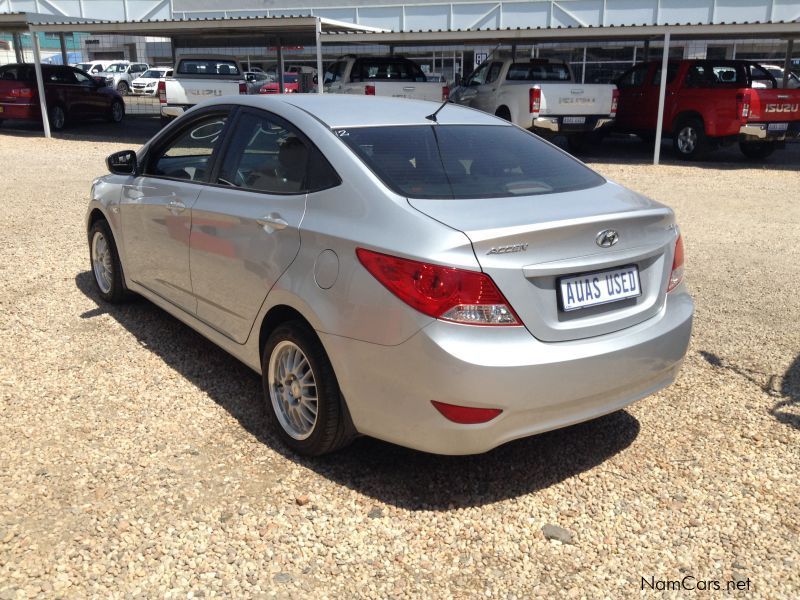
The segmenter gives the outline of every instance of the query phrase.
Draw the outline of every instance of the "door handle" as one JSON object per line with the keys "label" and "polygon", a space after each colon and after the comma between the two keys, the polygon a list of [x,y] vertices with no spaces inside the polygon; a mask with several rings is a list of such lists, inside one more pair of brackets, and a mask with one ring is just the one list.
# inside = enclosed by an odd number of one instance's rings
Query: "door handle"
{"label": "door handle", "polygon": [[269,233],[275,230],[283,230],[288,226],[288,222],[283,219],[278,213],[270,213],[270,214],[261,218],[257,219],[258,223],[263,226],[265,230]]}
{"label": "door handle", "polygon": [[183,202],[175,200],[170,200],[167,204],[168,209],[173,212],[181,212],[185,210],[186,206]]}

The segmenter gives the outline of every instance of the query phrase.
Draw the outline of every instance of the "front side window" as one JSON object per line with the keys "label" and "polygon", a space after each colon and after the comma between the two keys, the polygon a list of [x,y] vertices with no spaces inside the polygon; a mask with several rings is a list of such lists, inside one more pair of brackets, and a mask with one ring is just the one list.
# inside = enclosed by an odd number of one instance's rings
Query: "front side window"
{"label": "front side window", "polygon": [[347,63],[344,61],[337,61],[329,66],[324,75],[324,84],[327,84],[342,81]]}
{"label": "front side window", "polygon": [[124,63],[116,63],[109,66],[106,70],[106,72],[111,73],[124,73],[128,69],[128,65]]}
{"label": "front side window", "polygon": [[469,85],[473,86],[476,85],[483,85],[486,81],[488,71],[490,67],[490,63],[484,63],[470,76],[469,81]]}
{"label": "front side window", "polygon": [[72,72],[74,76],[78,83],[84,85],[89,85],[94,83],[88,76],[77,70],[73,70]]}
{"label": "front side window", "polygon": [[73,73],[69,68],[57,68],[52,70],[49,74],[43,73],[45,80],[57,84],[76,84],[77,82]]}
{"label": "front side window", "polygon": [[494,198],[548,194],[600,186],[605,180],[582,164],[542,141],[532,134],[511,126],[424,125],[420,126],[398,126],[340,129],[334,132],[384,183],[398,194],[412,198],[447,199]]}
{"label": "front side window", "polygon": [[[668,63],[667,72],[667,79],[666,83],[669,84],[674,80],[677,74],[679,66],[679,63]],[[660,86],[661,80],[661,73],[662,71],[660,63],[656,68],[651,82],[655,86]]]}
{"label": "front side window", "polygon": [[487,77],[486,83],[491,83],[497,80],[499,76],[502,69],[503,63],[497,62],[492,63],[492,64]]}
{"label": "front side window", "polygon": [[191,181],[206,181],[212,156],[219,143],[227,118],[226,114],[210,115],[193,122],[178,134],[178,136],[156,151],[149,161],[145,174]]}

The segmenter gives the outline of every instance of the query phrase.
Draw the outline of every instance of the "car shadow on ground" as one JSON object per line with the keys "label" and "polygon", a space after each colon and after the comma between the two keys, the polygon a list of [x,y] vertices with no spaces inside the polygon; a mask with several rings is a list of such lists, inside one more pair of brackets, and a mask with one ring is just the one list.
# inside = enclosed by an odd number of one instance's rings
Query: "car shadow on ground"
{"label": "car shadow on ground", "polygon": [[332,455],[315,459],[302,458],[288,450],[271,431],[258,375],[209,341],[147,300],[136,298],[122,305],[110,305],[99,300],[90,271],[76,275],[77,288],[99,306],[79,315],[86,320],[107,313],[132,334],[140,344],[153,352],[237,419],[244,429],[275,451],[331,480],[384,503],[411,510],[443,510],[488,504],[542,490],[601,464],[629,446],[638,436],[641,424],[629,413],[622,411],[582,424],[509,443],[486,454],[462,457],[439,456],[411,450],[370,438],[359,438],[350,446]]}
{"label": "car shadow on ground", "polygon": [[[121,124],[115,124],[97,120],[90,120],[75,122],[68,122],[62,131],[51,133],[55,139],[78,141],[107,142],[125,144],[129,144],[133,150],[144,144],[159,131],[162,125],[159,117],[147,116],[127,116]],[[5,120],[0,127],[0,135],[13,136],[22,138],[43,137],[44,133],[41,123],[30,121],[13,121]]]}
{"label": "car shadow on ground", "polygon": [[[749,159],[742,154],[737,144],[713,150],[704,160],[692,161],[681,160],[674,151],[670,139],[663,139],[661,147],[660,164],[670,166],[683,166],[689,168],[724,170],[753,169],[780,170],[797,170],[800,163],[800,143],[788,142],[785,149],[777,150],[769,157],[763,160]],[[652,142],[646,143],[632,135],[611,134],[600,142],[594,142],[575,154],[577,158],[590,166],[595,163],[606,164],[651,165],[653,160],[654,148]],[[568,151],[565,138],[556,138],[556,144]]]}
{"label": "car shadow on ground", "polygon": [[780,422],[800,430],[800,356],[799,354],[783,375],[765,373],[739,366],[708,351],[700,351],[700,356],[713,367],[729,371],[747,380],[770,396],[779,399],[769,410],[770,414]]}

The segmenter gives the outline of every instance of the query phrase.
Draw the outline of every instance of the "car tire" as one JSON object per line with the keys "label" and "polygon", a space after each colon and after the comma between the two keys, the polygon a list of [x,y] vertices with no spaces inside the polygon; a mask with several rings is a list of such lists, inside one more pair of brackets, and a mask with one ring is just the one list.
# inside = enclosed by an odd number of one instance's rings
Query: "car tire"
{"label": "car tire", "polygon": [[90,254],[90,265],[96,288],[100,296],[104,301],[114,304],[123,302],[128,297],[128,292],[125,286],[122,268],[115,242],[108,222],[102,218],[93,223],[88,232],[88,238]]}
{"label": "car tire", "polygon": [[124,81],[121,81],[117,84],[116,89],[117,91],[120,95],[125,96],[129,93],[129,87],[128,83]]}
{"label": "car tire", "polygon": [[267,408],[273,427],[283,442],[296,453],[307,456],[318,456],[336,451],[350,443],[355,436],[354,430],[331,363],[315,332],[303,321],[291,321],[280,325],[272,332],[265,343],[262,355],[262,380]]}
{"label": "car tire", "polygon": [[776,146],[775,142],[740,142],[739,146],[742,153],[749,159],[760,160],[767,158],[776,150]]}
{"label": "car tire", "polygon": [[705,133],[703,122],[699,119],[695,118],[691,118],[680,121],[675,128],[673,134],[673,148],[680,158],[684,160],[698,160],[703,158],[709,153],[709,140]]}
{"label": "car tire", "polygon": [[48,118],[51,130],[58,131],[63,130],[66,124],[66,113],[62,105],[55,104],[48,111]]}
{"label": "car tire", "polygon": [[125,114],[125,110],[124,103],[119,100],[114,100],[111,105],[109,119],[113,123],[120,123],[124,118]]}

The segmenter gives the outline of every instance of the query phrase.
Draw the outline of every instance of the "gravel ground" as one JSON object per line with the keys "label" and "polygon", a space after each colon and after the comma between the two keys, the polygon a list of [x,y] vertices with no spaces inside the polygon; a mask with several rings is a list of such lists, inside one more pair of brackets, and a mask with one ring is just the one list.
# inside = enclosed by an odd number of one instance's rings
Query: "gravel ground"
{"label": "gravel ground", "polygon": [[[614,142],[590,155],[592,165],[605,175],[674,207],[682,224],[687,250],[687,281],[697,302],[696,328],[689,356],[677,384],[620,412],[589,423],[509,444],[485,455],[459,458],[430,456],[364,438],[337,455],[312,462],[289,454],[267,432],[258,376],[143,299],[117,309],[99,303],[91,285],[83,220],[90,178],[104,172],[103,157],[132,143],[79,132],[46,142],[30,129],[5,127],[0,133],[0,174],[4,188],[0,266],[0,599],[35,597],[184,597],[405,598],[566,596],[574,599],[652,595],[669,581],[716,582],[740,582],[749,597],[796,598],[800,592],[800,209],[798,202],[800,147],[781,154],[769,170],[747,164],[734,152],[722,153],[715,164],[652,167],[636,145]],[[716,597],[718,593],[689,592],[689,596]],[[683,596],[673,589],[658,596]]]}

